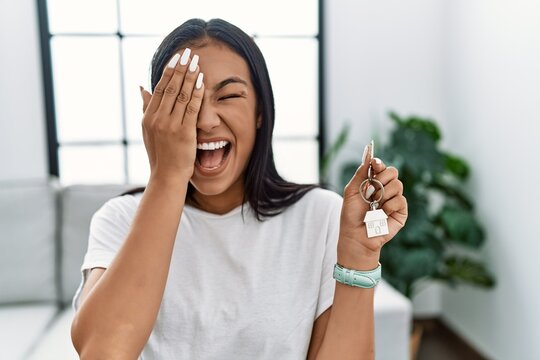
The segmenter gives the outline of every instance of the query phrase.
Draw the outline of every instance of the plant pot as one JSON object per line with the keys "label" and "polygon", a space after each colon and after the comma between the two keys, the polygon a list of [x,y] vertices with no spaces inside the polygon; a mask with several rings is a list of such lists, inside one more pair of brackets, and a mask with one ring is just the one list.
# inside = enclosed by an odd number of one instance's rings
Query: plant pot
{"label": "plant pot", "polygon": [[410,342],[410,359],[412,360],[416,360],[417,358],[418,351],[420,347],[421,339],[424,328],[424,326],[420,323],[413,321],[413,328],[411,333]]}

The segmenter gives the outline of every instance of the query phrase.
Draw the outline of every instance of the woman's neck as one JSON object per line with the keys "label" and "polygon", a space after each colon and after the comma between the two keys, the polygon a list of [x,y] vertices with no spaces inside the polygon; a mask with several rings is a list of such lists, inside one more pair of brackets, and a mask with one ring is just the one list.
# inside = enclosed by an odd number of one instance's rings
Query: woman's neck
{"label": "woman's neck", "polygon": [[227,213],[239,206],[243,204],[244,188],[243,183],[237,182],[224,192],[216,195],[208,195],[202,194],[196,190],[192,194],[192,196],[197,203],[189,199],[186,199],[186,204],[207,212],[220,215]]}

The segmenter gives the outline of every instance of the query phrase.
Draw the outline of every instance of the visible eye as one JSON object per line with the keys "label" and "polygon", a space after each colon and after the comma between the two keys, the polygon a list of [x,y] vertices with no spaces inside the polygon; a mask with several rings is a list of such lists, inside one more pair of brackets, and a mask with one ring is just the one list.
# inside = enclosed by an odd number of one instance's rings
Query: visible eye
{"label": "visible eye", "polygon": [[224,96],[218,99],[220,100],[224,100],[232,98],[237,98],[242,96],[239,94],[231,94],[229,95]]}

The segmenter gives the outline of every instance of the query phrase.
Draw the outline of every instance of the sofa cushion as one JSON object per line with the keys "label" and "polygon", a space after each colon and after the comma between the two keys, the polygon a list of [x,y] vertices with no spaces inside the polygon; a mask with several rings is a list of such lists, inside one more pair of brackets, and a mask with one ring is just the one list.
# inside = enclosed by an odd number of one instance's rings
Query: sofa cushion
{"label": "sofa cushion", "polygon": [[43,334],[57,312],[57,308],[54,302],[49,304],[23,305],[6,305],[0,306],[0,359],[26,359],[28,353]]}
{"label": "sofa cushion", "polygon": [[412,302],[383,279],[381,280],[375,289],[374,300],[374,314],[375,342],[376,356],[377,360],[405,360],[409,359],[409,337],[412,319]]}
{"label": "sofa cushion", "polygon": [[65,360],[77,360],[79,357],[71,341],[71,326],[74,315],[74,312],[72,308],[68,307],[57,316],[48,328],[46,333],[39,341],[27,359],[30,360],[56,360],[60,359]]}
{"label": "sofa cushion", "polygon": [[120,195],[123,192],[141,186],[136,184],[111,184],[109,185],[75,185],[67,186],[62,190],[61,211],[62,215],[60,240],[61,238],[61,276],[62,280],[61,299],[63,304],[69,306],[78,287],[82,279],[81,266],[88,247],[88,239],[91,219],[94,213],[110,198]]}
{"label": "sofa cushion", "polygon": [[57,197],[60,186],[56,181],[48,181],[44,179],[34,181],[26,180],[0,183],[0,304],[40,301],[53,301],[57,299],[57,291],[55,283],[56,235],[56,215]]}

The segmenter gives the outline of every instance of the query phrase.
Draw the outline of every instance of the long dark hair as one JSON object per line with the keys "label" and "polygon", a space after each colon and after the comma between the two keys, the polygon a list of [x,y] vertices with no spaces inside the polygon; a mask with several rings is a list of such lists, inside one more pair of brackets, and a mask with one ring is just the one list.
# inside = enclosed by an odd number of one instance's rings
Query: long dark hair
{"label": "long dark hair", "polygon": [[[264,221],[261,217],[278,215],[289,206],[295,203],[305,195],[309,190],[323,187],[318,184],[298,184],[286,181],[277,172],[274,161],[272,143],[275,116],[273,92],[265,60],[260,50],[253,39],[239,28],[228,22],[221,19],[213,19],[207,22],[201,19],[190,19],[175,29],[165,37],[153,56],[151,68],[151,86],[153,91],[159,80],[166,62],[180,49],[187,46],[200,46],[209,40],[216,40],[226,45],[238,54],[247,62],[257,97],[257,111],[262,117],[261,127],[257,129],[255,142],[244,177],[244,184],[245,188],[242,206],[242,211],[246,198],[255,212],[257,220]],[[186,197],[192,202],[198,204],[193,195],[195,188],[189,182]],[[146,187],[140,187],[125,192],[121,195],[133,194],[144,191]]]}

